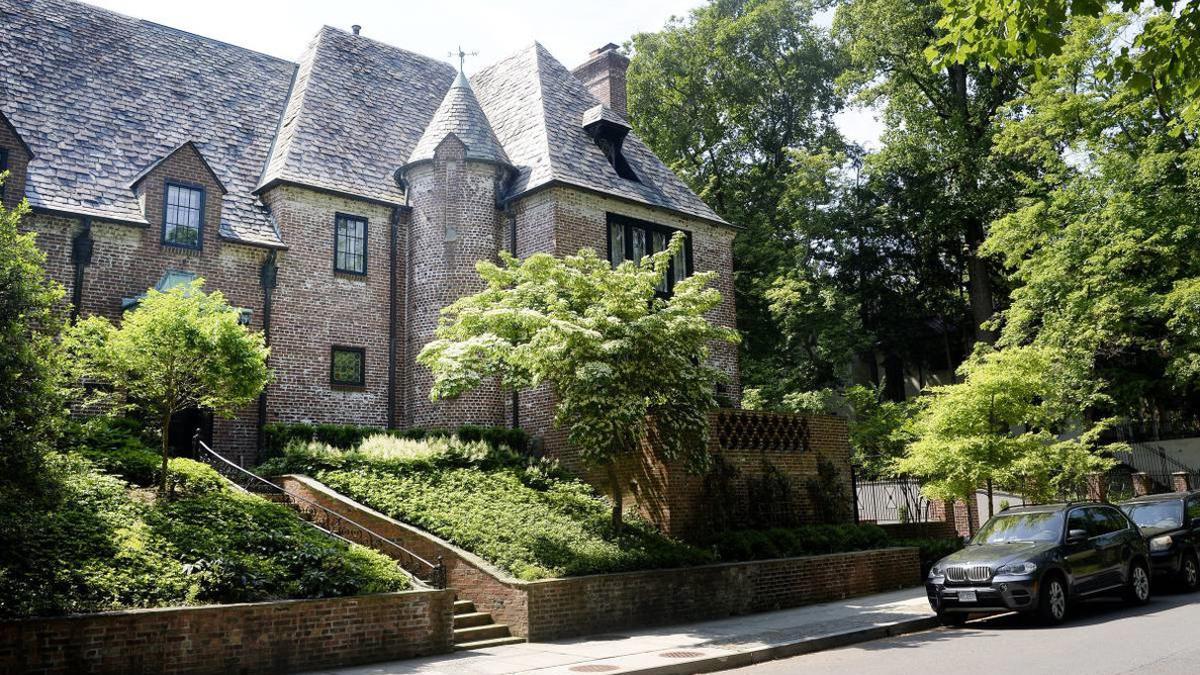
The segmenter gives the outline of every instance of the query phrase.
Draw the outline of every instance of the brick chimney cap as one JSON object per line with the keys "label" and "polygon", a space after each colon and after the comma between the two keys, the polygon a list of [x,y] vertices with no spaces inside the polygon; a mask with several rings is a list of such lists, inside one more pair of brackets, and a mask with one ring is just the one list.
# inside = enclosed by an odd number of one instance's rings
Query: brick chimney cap
{"label": "brick chimney cap", "polygon": [[599,48],[592,51],[590,54],[591,57],[595,57],[607,52],[613,51],[617,51],[620,47],[616,44],[610,42]]}

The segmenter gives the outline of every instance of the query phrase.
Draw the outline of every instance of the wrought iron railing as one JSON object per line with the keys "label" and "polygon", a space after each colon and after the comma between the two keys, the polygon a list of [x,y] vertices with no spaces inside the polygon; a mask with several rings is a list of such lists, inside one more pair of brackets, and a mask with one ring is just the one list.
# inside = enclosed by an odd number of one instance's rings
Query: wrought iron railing
{"label": "wrought iron railing", "polygon": [[394,540],[376,532],[312,500],[290,492],[229,460],[215,451],[204,442],[198,432],[193,438],[194,456],[208,464],[229,481],[244,490],[255,494],[276,496],[279,501],[294,508],[307,523],[327,534],[344,542],[366,546],[377,550],[395,559],[401,567],[426,584],[435,588],[446,588],[447,582],[446,568],[440,555],[435,564],[402,546]]}
{"label": "wrought iron railing", "polygon": [[909,478],[872,481],[855,481],[854,494],[858,520],[880,523],[928,523],[932,518],[930,501],[921,493],[921,484],[917,480]]}

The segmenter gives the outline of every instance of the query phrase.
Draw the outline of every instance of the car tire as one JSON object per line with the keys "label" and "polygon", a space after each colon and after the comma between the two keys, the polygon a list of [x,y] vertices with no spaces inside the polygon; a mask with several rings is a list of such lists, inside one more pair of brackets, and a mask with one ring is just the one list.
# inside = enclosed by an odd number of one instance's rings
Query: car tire
{"label": "car tire", "polygon": [[1130,604],[1141,605],[1149,601],[1151,580],[1149,571],[1145,563],[1140,560],[1136,560],[1131,563],[1126,582],[1125,598]]}
{"label": "car tire", "polygon": [[1042,623],[1046,625],[1057,625],[1063,623],[1067,617],[1069,604],[1067,586],[1062,576],[1055,574],[1044,579],[1039,595],[1038,616]]}
{"label": "car tire", "polygon": [[961,627],[967,622],[969,615],[965,613],[949,612],[942,611],[937,614],[938,621],[941,625],[947,627]]}
{"label": "car tire", "polygon": [[1200,588],[1200,563],[1194,553],[1186,553],[1183,558],[1178,580],[1181,589],[1186,592],[1193,592]]}

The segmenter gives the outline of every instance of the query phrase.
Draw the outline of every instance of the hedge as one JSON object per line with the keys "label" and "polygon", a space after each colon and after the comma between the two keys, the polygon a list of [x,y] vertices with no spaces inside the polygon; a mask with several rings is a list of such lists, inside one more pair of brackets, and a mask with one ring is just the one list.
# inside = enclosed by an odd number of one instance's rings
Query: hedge
{"label": "hedge", "polygon": [[318,424],[282,422],[265,424],[266,439],[261,461],[279,457],[290,443],[315,441],[343,450],[355,449],[366,437],[380,434],[415,440],[455,436],[462,440],[470,442],[482,441],[493,447],[505,446],[519,453],[526,453],[529,448],[529,437],[523,430],[503,427],[465,425],[452,429],[388,429],[379,427],[339,424]]}

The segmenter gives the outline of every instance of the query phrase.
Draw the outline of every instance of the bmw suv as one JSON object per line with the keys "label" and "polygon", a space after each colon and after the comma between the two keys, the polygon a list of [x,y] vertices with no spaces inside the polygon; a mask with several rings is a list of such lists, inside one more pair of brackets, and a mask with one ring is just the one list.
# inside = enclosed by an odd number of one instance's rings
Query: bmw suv
{"label": "bmw suv", "polygon": [[1200,495],[1200,490],[1143,496],[1121,503],[1120,507],[1139,526],[1148,542],[1149,557],[1154,575],[1172,578],[1186,591],[1200,590]]}
{"label": "bmw suv", "polygon": [[945,625],[959,625],[971,614],[1015,611],[1038,614],[1045,623],[1056,624],[1066,620],[1071,600],[1119,591],[1131,602],[1141,604],[1149,600],[1151,578],[1146,544],[1136,525],[1118,509],[1108,504],[1089,502],[1009,508],[988,520],[963,549],[934,563],[925,584],[930,604]]}

